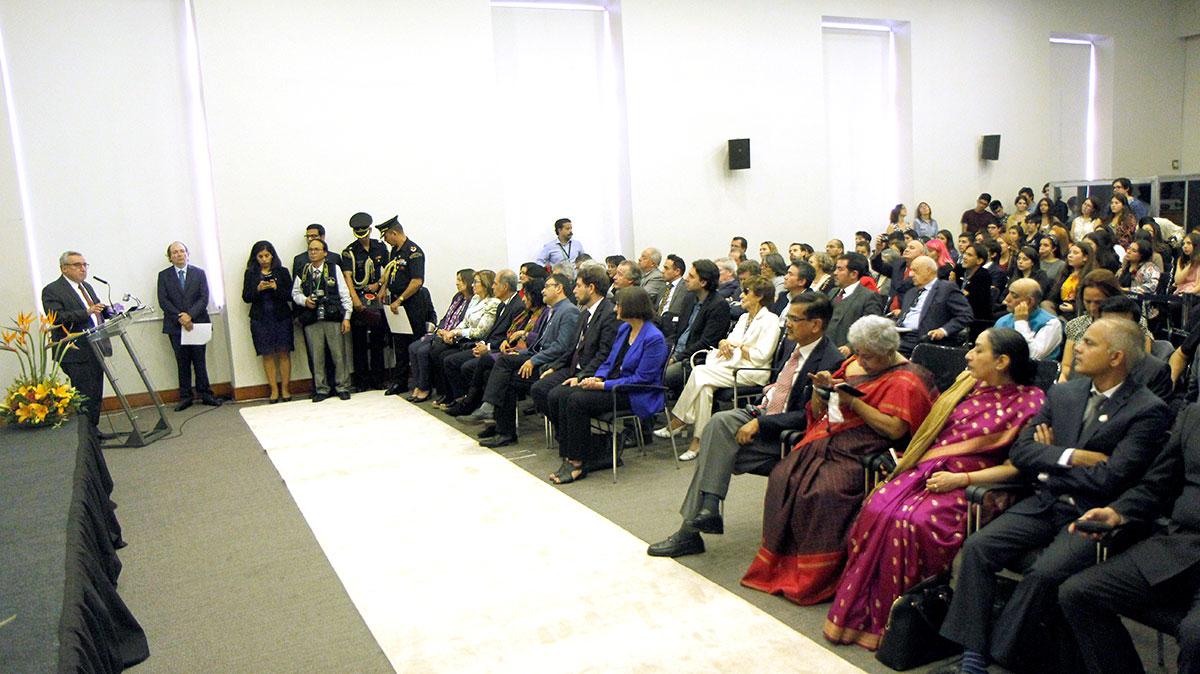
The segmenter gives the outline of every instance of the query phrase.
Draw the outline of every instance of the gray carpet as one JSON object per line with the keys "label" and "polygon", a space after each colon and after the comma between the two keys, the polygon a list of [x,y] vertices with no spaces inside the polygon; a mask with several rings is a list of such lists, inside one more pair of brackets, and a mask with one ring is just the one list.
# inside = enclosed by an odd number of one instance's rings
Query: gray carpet
{"label": "gray carpet", "polygon": [[[392,671],[326,559],[276,471],[231,404],[221,408],[194,408],[171,416],[182,435],[139,449],[113,449],[105,452],[116,483],[115,499],[128,546],[122,552],[121,594],[148,633],[152,657],[135,671],[323,672],[330,671],[381,672]],[[828,605],[800,607],[785,600],[741,587],[738,582],[758,547],[765,479],[753,476],[735,477],[725,510],[726,535],[706,537],[707,553],[678,560],[868,672],[891,672],[860,647],[828,645],[820,634]],[[643,457],[635,448],[626,452],[617,485],[606,471],[562,488],[569,495],[648,543],[662,539],[679,527],[678,507],[691,478],[693,463],[674,468],[668,441],[655,440]],[[540,418],[523,421],[521,443],[498,451],[542,479],[559,466],[557,451],[544,448]],[[1154,659],[1153,633],[1141,628],[1134,633],[1148,666]],[[472,437],[481,427],[463,424],[423,404],[426,411]],[[1174,671],[1175,645],[1168,639],[1168,670]],[[533,579],[530,592],[544,592],[543,584]]]}
{"label": "gray carpet", "polygon": [[241,419],[234,404],[218,408],[196,407],[171,416],[176,429],[186,419],[181,436],[136,449],[110,449],[104,452],[115,481],[114,497],[128,547],[119,552],[124,566],[118,590],[147,633],[152,656],[134,672],[392,672],[389,663],[361,619],[274,468]]}

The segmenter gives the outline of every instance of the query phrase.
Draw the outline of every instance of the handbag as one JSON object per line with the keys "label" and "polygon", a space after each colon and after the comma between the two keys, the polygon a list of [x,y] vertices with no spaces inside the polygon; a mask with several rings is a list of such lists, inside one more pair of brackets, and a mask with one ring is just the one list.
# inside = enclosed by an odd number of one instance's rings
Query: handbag
{"label": "handbag", "polygon": [[879,662],[897,671],[903,671],[945,658],[961,651],[961,646],[941,636],[939,630],[946,616],[953,594],[948,582],[949,578],[946,573],[923,580],[899,596],[891,607],[886,628],[875,657]]}

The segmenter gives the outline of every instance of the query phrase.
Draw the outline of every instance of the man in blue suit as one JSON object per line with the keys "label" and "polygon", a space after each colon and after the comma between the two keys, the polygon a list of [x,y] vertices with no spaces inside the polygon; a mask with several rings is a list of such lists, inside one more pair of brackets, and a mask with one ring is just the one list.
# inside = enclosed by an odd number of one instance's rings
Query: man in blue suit
{"label": "man in blue suit", "polygon": [[183,411],[193,404],[193,370],[195,374],[195,389],[204,405],[219,406],[222,402],[214,396],[211,389],[206,368],[206,344],[194,345],[181,344],[183,331],[192,331],[195,324],[211,323],[207,310],[209,291],[205,273],[202,269],[188,264],[189,252],[185,244],[176,240],[168,246],[167,256],[172,265],[159,273],[157,283],[158,303],[163,313],[163,333],[169,336],[177,364],[179,388],[179,403],[175,406],[175,411]]}
{"label": "man in blue suit", "polygon": [[973,318],[973,312],[965,296],[955,284],[937,278],[937,265],[930,257],[920,256],[910,263],[911,278],[914,285],[904,294],[899,314],[896,319],[901,335],[899,351],[908,358],[918,344],[923,340],[940,341],[955,337],[967,327]]}
{"label": "man in blue suit", "polygon": [[543,313],[539,334],[526,350],[514,350],[501,356],[496,362],[489,377],[483,396],[484,403],[492,406],[495,425],[482,431],[479,435],[482,446],[494,448],[514,444],[517,439],[515,412],[518,393],[529,389],[545,367],[569,355],[574,350],[580,314],[578,307],[567,300],[566,292],[573,286],[564,274],[556,273],[546,279],[543,290],[546,307]]}

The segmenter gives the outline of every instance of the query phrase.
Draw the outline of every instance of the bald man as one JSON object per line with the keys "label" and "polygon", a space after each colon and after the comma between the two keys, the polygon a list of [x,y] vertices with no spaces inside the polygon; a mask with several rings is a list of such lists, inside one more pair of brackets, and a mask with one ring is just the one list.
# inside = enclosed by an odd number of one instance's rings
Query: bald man
{"label": "bald man", "polygon": [[1004,303],[1010,312],[997,320],[996,327],[1013,328],[1024,337],[1029,346],[1031,358],[1042,360],[1061,360],[1064,335],[1064,324],[1055,316],[1039,306],[1042,298],[1041,287],[1037,280],[1029,278],[1020,278],[1011,282]]}
{"label": "bald man", "polygon": [[913,284],[904,295],[896,320],[901,335],[900,352],[907,358],[921,341],[939,342],[957,339],[960,333],[968,327],[973,317],[973,312],[961,290],[953,282],[937,279],[937,264],[930,257],[920,256],[910,262],[910,278]]}

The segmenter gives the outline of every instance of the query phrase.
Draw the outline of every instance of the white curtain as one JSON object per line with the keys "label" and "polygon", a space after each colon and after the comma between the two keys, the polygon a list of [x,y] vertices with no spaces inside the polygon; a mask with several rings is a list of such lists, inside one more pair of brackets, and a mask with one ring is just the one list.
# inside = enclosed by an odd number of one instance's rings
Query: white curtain
{"label": "white curtain", "polygon": [[[842,239],[852,251],[853,233],[858,230],[883,231],[890,209],[901,200],[898,191],[899,154],[897,147],[897,118],[892,88],[895,68],[890,32],[882,31],[824,28],[823,33],[824,76],[828,127],[829,161],[830,236]],[[910,218],[916,209],[909,204]]]}
{"label": "white curtain", "polygon": [[544,244],[554,238],[553,223],[563,217],[572,219],[575,239],[597,260],[620,250],[616,94],[605,11],[494,7],[492,11],[499,123],[509,262],[514,265],[533,259]]}

